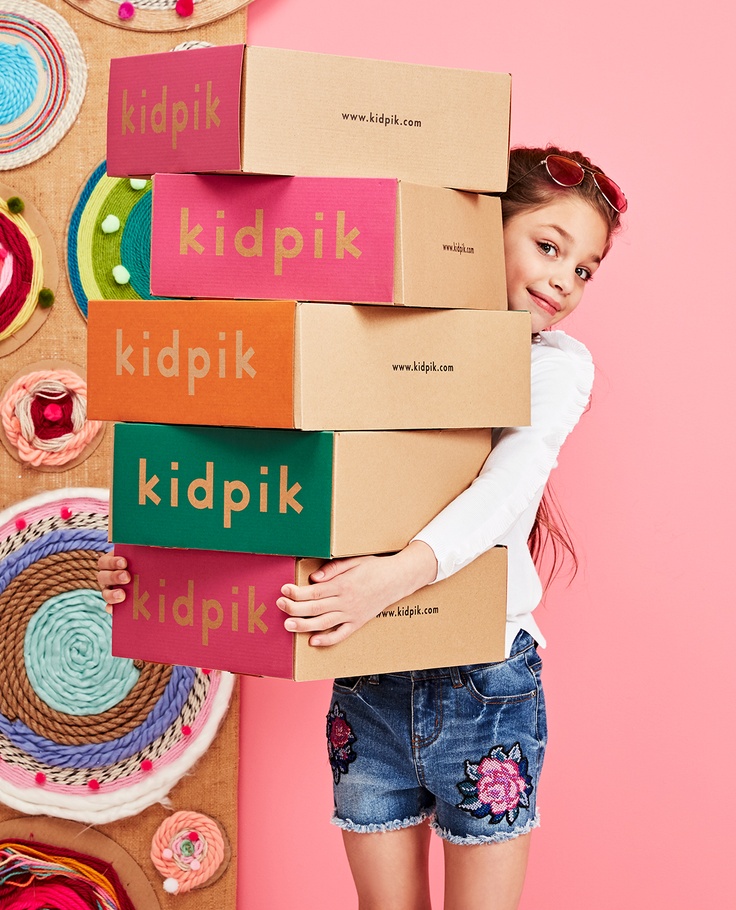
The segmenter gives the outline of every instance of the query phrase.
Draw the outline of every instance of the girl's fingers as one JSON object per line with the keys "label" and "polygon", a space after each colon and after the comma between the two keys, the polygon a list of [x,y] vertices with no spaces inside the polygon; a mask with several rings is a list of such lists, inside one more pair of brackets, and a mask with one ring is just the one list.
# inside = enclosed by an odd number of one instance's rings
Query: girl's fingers
{"label": "girl's fingers", "polygon": [[117,556],[113,553],[104,553],[98,559],[97,566],[100,571],[109,571],[122,570],[127,568],[127,562],[124,557]]}
{"label": "girl's fingers", "polygon": [[311,617],[320,615],[332,609],[332,605],[330,599],[324,596],[313,599],[307,599],[293,598],[290,596],[282,596],[276,600],[277,607],[284,612],[294,616]]}
{"label": "girl's fingers", "polygon": [[344,619],[340,614],[332,612],[313,617],[291,617],[284,621],[284,626],[287,631],[300,633],[307,632],[321,632],[332,629]]}
{"label": "girl's fingers", "polygon": [[120,603],[125,600],[125,591],[120,588],[104,588],[101,592],[103,598],[108,605],[112,605]]}
{"label": "girl's fingers", "polygon": [[355,627],[351,623],[344,622],[332,629],[314,634],[310,637],[309,644],[314,647],[324,647],[338,644],[346,639],[355,631]]}
{"label": "girl's fingers", "polygon": [[128,584],[130,581],[130,574],[126,571],[117,571],[113,572],[109,571],[101,571],[97,573],[98,585],[102,588],[115,587],[113,586]]}
{"label": "girl's fingers", "polygon": [[336,593],[333,586],[325,583],[318,584],[298,586],[294,584],[286,584],[282,587],[281,592],[284,597],[293,601],[300,602],[319,601],[332,596]]}

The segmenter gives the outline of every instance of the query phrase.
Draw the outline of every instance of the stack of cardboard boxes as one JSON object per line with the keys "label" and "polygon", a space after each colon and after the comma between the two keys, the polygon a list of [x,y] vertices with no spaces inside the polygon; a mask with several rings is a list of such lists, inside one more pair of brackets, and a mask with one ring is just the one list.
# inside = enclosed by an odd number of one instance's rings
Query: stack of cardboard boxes
{"label": "stack of cardboard boxes", "polygon": [[306,585],[309,574],[325,558],[396,551],[472,481],[490,451],[490,427],[529,423],[529,314],[507,312],[499,198],[507,177],[510,80],[509,76],[270,49],[236,46],[112,60],[109,97],[108,172],[113,176],[153,176],[151,288],[163,300],[90,302],[88,368],[90,417],[116,421],[110,533],[118,551],[127,557],[133,579],[127,603],[114,612],[113,649],[122,656],[305,680],[502,659],[506,584],[505,550],[496,548],[451,577],[386,610],[346,641],[330,648],[310,648],[307,636],[286,633],[276,601],[286,580]]}

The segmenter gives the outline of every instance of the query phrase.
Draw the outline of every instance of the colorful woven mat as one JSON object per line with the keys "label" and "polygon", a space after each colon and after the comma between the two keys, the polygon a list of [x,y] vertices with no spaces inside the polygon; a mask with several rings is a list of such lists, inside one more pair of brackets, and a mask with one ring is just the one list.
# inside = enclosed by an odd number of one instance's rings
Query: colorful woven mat
{"label": "colorful woven mat", "polygon": [[93,449],[92,444],[103,430],[102,422],[87,420],[87,384],[78,370],[69,365],[64,368],[55,368],[38,363],[38,369],[30,368],[10,381],[0,393],[0,438],[14,457],[23,464],[47,470],[63,470],[78,463],[90,454]]}
{"label": "colorful woven mat", "polygon": [[19,811],[99,824],[134,815],[162,799],[203,754],[210,745],[227,710],[234,683],[233,676],[191,668],[152,664],[111,657],[111,621],[96,585],[96,560],[107,549],[108,500],[105,490],[64,490],[41,494],[0,513],[0,800]]}
{"label": "colorful woven mat", "polygon": [[12,818],[0,823],[0,906],[5,910],[146,910],[159,910],[159,900],[143,869],[125,849],[108,836],[94,829],[69,821],[37,816]]}
{"label": "colorful woven mat", "polygon": [[159,31],[163,32],[176,31],[194,28],[225,17],[246,6],[252,0],[66,0],[71,6],[100,21],[123,28],[139,31]]}
{"label": "colorful woven mat", "polygon": [[152,199],[151,182],[107,177],[104,161],[96,168],[83,187],[72,210],[67,235],[67,260],[70,285],[79,308],[86,319],[89,299],[157,299],[150,293],[150,259]]}
{"label": "colorful woven mat", "polygon": [[87,67],[79,41],[66,20],[47,6],[35,0],[3,0],[0,9],[0,170],[16,168],[36,160],[56,146],[76,120],[84,97],[87,81]]}

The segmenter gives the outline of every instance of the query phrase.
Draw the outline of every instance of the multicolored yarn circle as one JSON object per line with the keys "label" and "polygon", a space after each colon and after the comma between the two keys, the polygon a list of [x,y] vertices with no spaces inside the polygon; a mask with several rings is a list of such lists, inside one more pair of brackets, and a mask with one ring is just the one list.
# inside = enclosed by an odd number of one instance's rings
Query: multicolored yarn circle
{"label": "multicolored yarn circle", "polygon": [[6,200],[0,197],[0,341],[10,337],[27,324],[36,309],[43,282],[42,251],[37,236],[21,213],[16,215],[10,211]]}
{"label": "multicolored yarn circle", "polygon": [[[111,547],[107,541],[108,503],[105,490],[64,490],[41,494],[0,513],[0,801],[29,815],[45,814],[98,825],[136,814],[152,804],[165,800],[169,791],[208,749],[228,708],[234,683],[232,675],[111,658],[111,627],[99,614],[106,616],[96,584],[96,558]],[[116,678],[103,687],[100,681],[119,660]],[[69,669],[74,662],[81,664],[73,675]]]}
{"label": "multicolored yarn circle", "polygon": [[252,0],[124,0],[66,0],[70,5],[96,19],[111,25],[139,31],[160,31],[167,32],[188,29],[218,20],[246,6]]}
{"label": "multicolored yarn circle", "polygon": [[216,876],[225,860],[227,849],[227,842],[218,823],[206,815],[189,811],[178,811],[163,822],[154,834],[151,850],[151,861],[165,880],[163,886],[168,893],[184,893],[207,884]]}
{"label": "multicolored yarn circle", "polygon": [[76,120],[85,94],[87,79],[87,67],[79,41],[66,20],[46,5],[34,0],[4,0],[0,9],[0,170],[16,168],[36,160],[55,147]]}
{"label": "multicolored yarn circle", "polygon": [[103,427],[102,422],[87,420],[87,387],[84,378],[70,369],[32,371],[21,376],[7,387],[0,398],[0,418],[7,439],[22,461],[36,467],[61,467],[78,459]]}
{"label": "multicolored yarn circle", "polygon": [[[86,319],[89,299],[157,299],[150,293],[150,257],[152,194],[150,181],[146,181],[143,189],[136,189],[129,179],[107,177],[104,161],[94,171],[82,189],[72,211],[67,234],[67,259],[70,284],[79,309]],[[121,264],[131,276],[127,284],[116,283],[112,269]],[[120,222],[119,228],[108,232],[101,227],[111,214]]]}
{"label": "multicolored yarn circle", "polygon": [[104,860],[63,847],[22,840],[2,840],[0,844],[0,906],[5,910],[49,910],[55,908],[66,910],[136,910],[112,864]]}

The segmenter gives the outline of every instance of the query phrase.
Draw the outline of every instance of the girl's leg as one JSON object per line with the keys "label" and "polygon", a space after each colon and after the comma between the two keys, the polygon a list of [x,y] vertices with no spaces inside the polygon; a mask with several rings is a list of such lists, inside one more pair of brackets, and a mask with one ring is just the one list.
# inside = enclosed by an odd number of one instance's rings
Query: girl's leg
{"label": "girl's leg", "polygon": [[516,910],[522,893],[529,851],[531,833],[501,842],[481,844],[455,844],[443,841],[445,861],[445,910]]}
{"label": "girl's leg", "polygon": [[343,831],[344,844],[359,898],[359,910],[430,910],[428,871],[428,858],[430,831],[426,822],[403,829],[373,833],[362,833]]}

